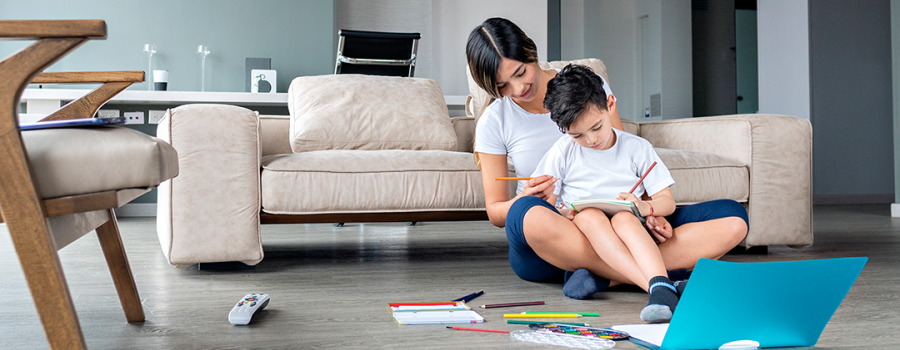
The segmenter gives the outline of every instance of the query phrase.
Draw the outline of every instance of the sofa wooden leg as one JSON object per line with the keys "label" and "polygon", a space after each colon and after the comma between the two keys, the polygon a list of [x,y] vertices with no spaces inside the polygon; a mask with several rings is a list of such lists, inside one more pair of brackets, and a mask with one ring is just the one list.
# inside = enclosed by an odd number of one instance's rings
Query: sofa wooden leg
{"label": "sofa wooden leg", "polygon": [[126,316],[128,323],[142,322],[146,319],[140,299],[122,242],[120,233],[114,211],[112,209],[108,209],[110,219],[105,223],[96,229],[97,234],[114,282],[118,295]]}

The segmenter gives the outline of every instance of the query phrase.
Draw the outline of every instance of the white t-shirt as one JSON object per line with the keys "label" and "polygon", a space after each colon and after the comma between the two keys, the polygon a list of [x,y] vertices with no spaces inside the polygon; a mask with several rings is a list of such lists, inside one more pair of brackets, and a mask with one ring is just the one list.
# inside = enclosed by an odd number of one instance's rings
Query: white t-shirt
{"label": "white t-shirt", "polygon": [[[498,155],[506,155],[510,157],[515,167],[517,177],[526,177],[530,176],[545,153],[561,135],[559,128],[550,118],[550,113],[535,114],[528,112],[507,96],[494,101],[485,109],[476,126],[474,152]],[[606,81],[601,77],[606,95],[615,98]],[[517,193],[522,191],[526,181],[518,181]]]}
{"label": "white t-shirt", "polygon": [[549,175],[559,178],[553,193],[559,195],[558,200],[566,203],[586,199],[616,199],[621,192],[628,192],[654,162],[658,162],[644,180],[633,192],[638,199],[646,192],[651,196],[671,186],[675,183],[668,170],[647,140],[620,130],[613,129],[617,138],[616,143],[607,150],[598,150],[581,147],[568,135],[559,138],[545,155],[531,176]]}

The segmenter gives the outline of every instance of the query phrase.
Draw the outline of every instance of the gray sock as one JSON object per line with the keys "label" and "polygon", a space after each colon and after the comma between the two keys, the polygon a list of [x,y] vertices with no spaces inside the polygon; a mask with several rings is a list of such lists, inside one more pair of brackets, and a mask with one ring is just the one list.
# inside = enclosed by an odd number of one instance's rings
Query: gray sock
{"label": "gray sock", "polygon": [[565,282],[563,290],[565,296],[575,299],[584,299],[595,293],[607,288],[608,288],[610,281],[602,277],[593,276],[587,269],[579,269],[572,273],[566,272],[565,277]]}
{"label": "gray sock", "polygon": [[672,281],[667,276],[658,276],[650,279],[649,299],[647,304],[640,314],[641,319],[646,322],[653,323],[668,322],[671,318],[677,304],[678,300],[677,290]]}

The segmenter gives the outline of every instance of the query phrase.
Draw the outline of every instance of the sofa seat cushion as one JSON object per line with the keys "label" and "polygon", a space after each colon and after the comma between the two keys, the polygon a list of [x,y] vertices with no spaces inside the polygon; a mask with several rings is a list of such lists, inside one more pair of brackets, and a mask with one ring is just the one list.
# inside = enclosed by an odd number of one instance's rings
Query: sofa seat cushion
{"label": "sofa seat cushion", "polygon": [[472,153],[451,151],[371,150],[364,151],[342,150],[322,150],[309,152],[264,156],[262,160],[261,185],[262,211],[272,214],[310,214],[433,211],[461,211],[485,209],[481,172],[476,168]]}
{"label": "sofa seat cushion", "polygon": [[671,189],[675,202],[679,205],[691,204],[718,199],[731,199],[743,203],[748,202],[750,180],[748,167],[736,160],[721,156],[703,152],[676,150],[656,148],[657,153],[670,172],[675,181],[675,185]]}
{"label": "sofa seat cushion", "polygon": [[178,174],[178,164],[177,153],[173,147],[161,140],[131,129],[120,127],[79,127],[22,131],[22,136],[25,147],[34,172],[35,181],[42,199],[132,188],[145,188],[154,187]]}

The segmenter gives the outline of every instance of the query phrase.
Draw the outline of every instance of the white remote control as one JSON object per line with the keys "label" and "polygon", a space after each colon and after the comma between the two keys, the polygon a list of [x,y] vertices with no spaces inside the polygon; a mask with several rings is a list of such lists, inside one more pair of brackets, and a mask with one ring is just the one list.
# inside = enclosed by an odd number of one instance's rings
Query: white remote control
{"label": "white remote control", "polygon": [[260,310],[266,307],[269,301],[269,294],[246,294],[232,309],[228,315],[229,322],[234,325],[247,325],[250,321],[256,311]]}

